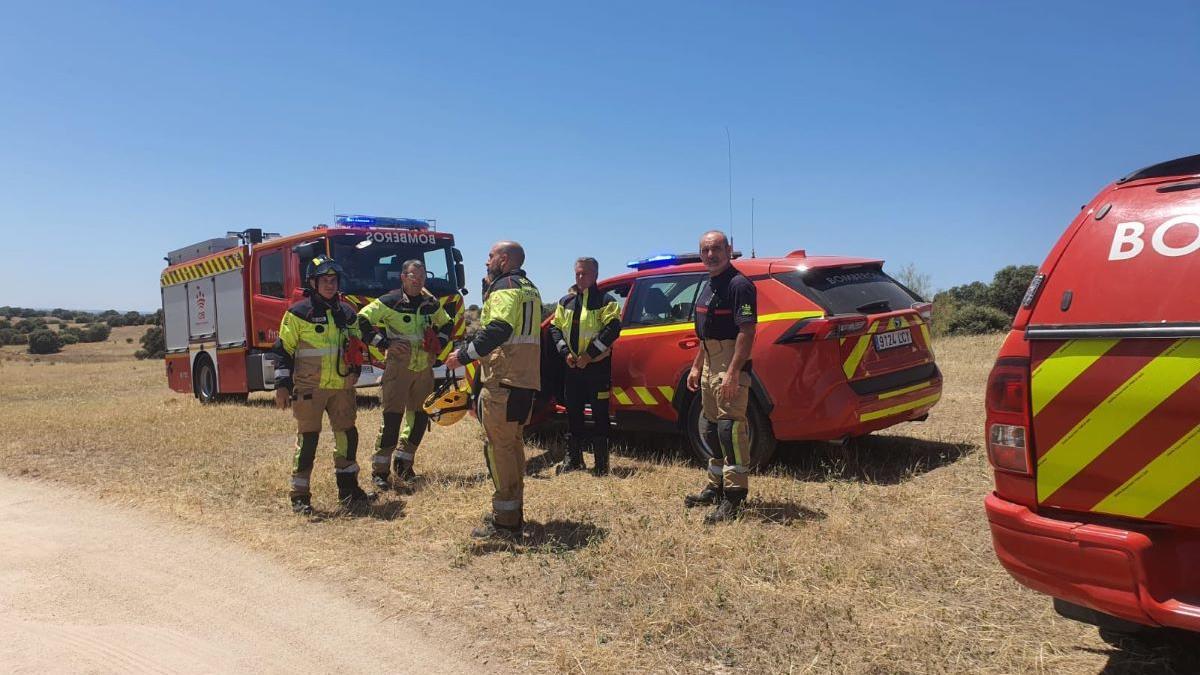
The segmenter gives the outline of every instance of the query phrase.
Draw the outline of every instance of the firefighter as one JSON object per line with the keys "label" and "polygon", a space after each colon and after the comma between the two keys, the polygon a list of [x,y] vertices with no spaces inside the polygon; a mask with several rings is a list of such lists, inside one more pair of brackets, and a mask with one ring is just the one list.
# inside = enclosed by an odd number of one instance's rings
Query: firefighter
{"label": "firefighter", "polygon": [[[396,479],[409,484],[417,479],[412,469],[416,451],[428,426],[428,417],[423,409],[424,400],[434,389],[433,364],[449,340],[452,321],[436,297],[426,289],[426,268],[422,261],[414,259],[403,262],[401,269],[401,287],[367,304],[359,313],[359,327],[372,346],[386,349],[385,369],[381,380],[382,424],[377,437],[372,463],[372,479],[377,488],[384,490],[390,488],[389,473],[394,460]],[[410,434],[400,438],[402,425],[407,426]]]}
{"label": "firefighter", "polygon": [[752,366],[750,358],[758,316],[755,284],[731,266],[732,248],[725,234],[714,230],[704,234],[700,241],[700,256],[709,276],[697,298],[695,306],[695,330],[702,343],[687,377],[687,388],[693,392],[699,390],[702,398],[702,434],[714,454],[709,463],[706,488],[685,498],[685,506],[714,505],[704,522],[711,524],[731,520],[737,516],[748,492],[750,449],[746,417]]}
{"label": "firefighter", "polygon": [[598,275],[598,261],[590,256],[577,259],[574,267],[575,283],[558,303],[549,330],[555,348],[565,362],[564,381],[564,397],[568,415],[567,456],[558,468],[559,473],[586,469],[583,458],[583,448],[585,437],[585,406],[591,404],[594,433],[590,439],[594,458],[594,472],[598,477],[609,473],[610,429],[609,402],[611,383],[611,349],[620,332],[620,308],[615,298],[598,290],[595,285]]}
{"label": "firefighter", "polygon": [[472,340],[449,357],[444,365],[453,373],[459,366],[480,360],[481,390],[478,403],[479,416],[485,433],[484,453],[494,488],[492,511],[482,526],[472,531],[472,537],[483,539],[520,540],[523,523],[523,498],[524,456],[523,427],[529,418],[534,397],[540,386],[540,328],[542,315],[540,294],[522,268],[525,257],[524,249],[517,242],[501,241],[491,247],[487,263],[489,283],[485,291],[481,315],[482,327]]}
{"label": "firefighter", "polygon": [[284,409],[290,406],[297,423],[297,437],[290,496],[293,512],[312,514],[310,479],[324,414],[328,415],[335,442],[334,464],[339,502],[346,508],[361,507],[375,498],[358,486],[356,410],[355,389],[363,349],[354,309],[340,298],[339,288],[343,268],[329,256],[316,256],[305,269],[306,298],[292,305],[284,315],[272,353],[275,357],[275,396],[277,407]]}

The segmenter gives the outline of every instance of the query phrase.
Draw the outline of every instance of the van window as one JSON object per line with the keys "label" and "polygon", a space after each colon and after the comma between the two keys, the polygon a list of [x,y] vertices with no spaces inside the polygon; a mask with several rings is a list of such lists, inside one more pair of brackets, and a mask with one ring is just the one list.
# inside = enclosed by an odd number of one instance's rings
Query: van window
{"label": "van window", "polygon": [[867,266],[837,267],[790,271],[774,275],[776,279],[793,290],[806,296],[830,314],[874,314],[906,309],[921,300],[883,272],[879,267]]}

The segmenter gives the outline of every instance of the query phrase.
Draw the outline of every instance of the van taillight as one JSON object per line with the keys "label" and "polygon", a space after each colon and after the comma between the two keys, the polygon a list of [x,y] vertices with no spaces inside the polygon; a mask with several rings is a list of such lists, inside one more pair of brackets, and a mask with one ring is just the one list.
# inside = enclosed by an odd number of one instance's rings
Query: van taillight
{"label": "van taillight", "polygon": [[994,468],[1026,475],[1032,475],[1030,433],[1029,360],[1024,358],[1001,358],[996,363],[989,376],[985,400],[986,416],[986,439],[989,460]]}

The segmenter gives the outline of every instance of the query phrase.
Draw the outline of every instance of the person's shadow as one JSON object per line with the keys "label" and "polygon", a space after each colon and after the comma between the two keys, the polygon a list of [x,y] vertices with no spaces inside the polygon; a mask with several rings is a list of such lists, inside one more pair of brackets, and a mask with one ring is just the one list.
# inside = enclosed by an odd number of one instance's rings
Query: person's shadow
{"label": "person's shadow", "polygon": [[600,542],[607,536],[607,530],[585,522],[555,519],[543,523],[536,521],[526,521],[522,531],[522,538],[518,541],[487,541],[476,543],[471,551],[476,555],[505,551],[525,553],[559,554],[584,548]]}
{"label": "person's shadow", "polygon": [[818,509],[813,509],[788,501],[759,501],[752,497],[745,502],[742,512],[744,518],[751,519],[783,525],[789,525],[795,523],[803,523],[823,520],[828,517],[825,512]]}

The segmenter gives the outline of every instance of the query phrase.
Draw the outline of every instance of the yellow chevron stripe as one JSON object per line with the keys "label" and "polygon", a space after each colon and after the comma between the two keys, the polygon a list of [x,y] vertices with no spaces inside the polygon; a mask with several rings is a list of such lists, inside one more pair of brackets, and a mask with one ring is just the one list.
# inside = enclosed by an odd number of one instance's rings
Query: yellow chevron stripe
{"label": "yellow chevron stripe", "polygon": [[923,321],[920,326],[921,333],[927,349],[932,356],[933,353],[932,342],[930,332],[927,323]]}
{"label": "yellow chevron stripe", "polygon": [[675,390],[673,387],[664,385],[657,387],[660,393],[668,403],[672,402],[674,398]]}
{"label": "yellow chevron stripe", "polygon": [[645,405],[656,405],[657,401],[646,387],[636,386],[632,388],[633,390]]}
{"label": "yellow chevron stripe", "polygon": [[931,383],[931,381],[927,381],[900,389],[885,392],[878,395],[878,400],[883,400],[899,396],[928,387]]}
{"label": "yellow chevron stripe", "polygon": [[1032,374],[1032,408],[1035,416],[1071,383],[1107,352],[1119,342],[1115,338],[1105,340],[1068,340],[1039,364]]}
{"label": "yellow chevron stripe", "polygon": [[851,378],[858,368],[863,358],[872,338],[872,334],[876,332],[879,322],[875,320],[868,329],[865,334],[859,337],[849,356],[843,364],[843,370],[847,379]]}
{"label": "yellow chevron stripe", "polygon": [[1194,428],[1098,504],[1093,510],[1104,513],[1144,518],[1191,484],[1200,476],[1200,424]]}
{"label": "yellow chevron stripe", "polygon": [[757,319],[758,323],[765,323],[784,320],[798,320],[808,318],[819,318],[824,317],[824,311],[798,311],[774,313],[761,315]]}
{"label": "yellow chevron stripe", "polygon": [[859,414],[859,420],[865,422],[894,415],[928,405],[937,402],[940,398],[940,392],[906,403],[883,409]]}
{"label": "yellow chevron stripe", "polygon": [[620,387],[612,387],[612,395],[617,399],[618,403],[622,405],[632,405],[632,400]]}
{"label": "yellow chevron stripe", "polygon": [[1039,501],[1044,501],[1107,449],[1116,440],[1189,380],[1200,372],[1200,339],[1181,339],[1173,343],[1170,347],[1132,376],[1096,407],[1038,461],[1037,484]]}

